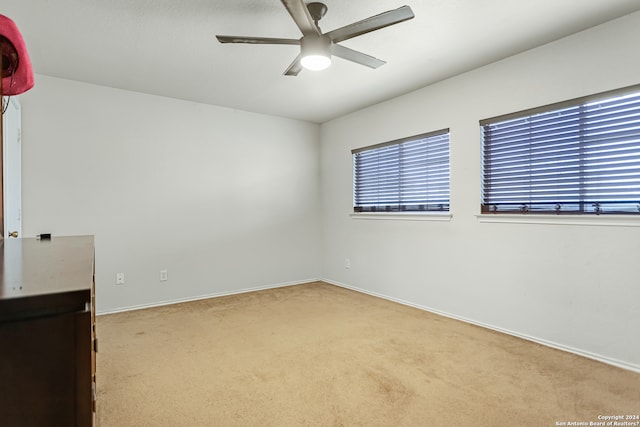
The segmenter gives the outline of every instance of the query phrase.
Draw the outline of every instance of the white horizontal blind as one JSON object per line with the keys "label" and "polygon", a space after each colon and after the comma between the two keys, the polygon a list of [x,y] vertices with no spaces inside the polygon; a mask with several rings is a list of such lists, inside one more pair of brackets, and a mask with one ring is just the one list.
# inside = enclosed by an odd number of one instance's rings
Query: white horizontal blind
{"label": "white horizontal blind", "polygon": [[567,214],[640,214],[640,93],[636,87],[636,92],[570,106],[498,122],[483,121],[483,213],[510,213],[519,212]]}
{"label": "white horizontal blind", "polygon": [[449,211],[449,131],[445,130],[422,135],[353,151],[354,171],[354,212],[438,211]]}

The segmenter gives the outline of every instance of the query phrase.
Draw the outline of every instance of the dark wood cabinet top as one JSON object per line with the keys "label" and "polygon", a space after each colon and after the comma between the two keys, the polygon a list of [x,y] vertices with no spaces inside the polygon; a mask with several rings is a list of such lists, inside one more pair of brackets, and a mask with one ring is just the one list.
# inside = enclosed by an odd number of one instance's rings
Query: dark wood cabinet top
{"label": "dark wood cabinet top", "polygon": [[10,320],[16,317],[22,318],[51,313],[55,313],[80,310],[89,301],[94,273],[94,236],[70,236],[68,237],[53,237],[49,240],[39,240],[34,238],[6,239],[0,242],[0,321]]}

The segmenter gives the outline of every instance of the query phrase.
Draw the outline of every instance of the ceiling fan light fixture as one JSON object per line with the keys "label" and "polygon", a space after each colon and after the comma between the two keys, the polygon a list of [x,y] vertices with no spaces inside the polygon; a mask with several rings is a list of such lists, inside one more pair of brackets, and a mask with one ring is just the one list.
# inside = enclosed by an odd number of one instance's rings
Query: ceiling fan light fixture
{"label": "ceiling fan light fixture", "polygon": [[303,37],[301,40],[301,56],[300,63],[304,68],[315,71],[319,71],[328,68],[331,64],[331,55],[330,51],[331,41],[328,37],[322,36],[318,37]]}
{"label": "ceiling fan light fixture", "polygon": [[323,55],[308,55],[301,58],[301,65],[306,69],[314,71],[320,71],[325,69],[329,67],[331,63],[331,58]]}

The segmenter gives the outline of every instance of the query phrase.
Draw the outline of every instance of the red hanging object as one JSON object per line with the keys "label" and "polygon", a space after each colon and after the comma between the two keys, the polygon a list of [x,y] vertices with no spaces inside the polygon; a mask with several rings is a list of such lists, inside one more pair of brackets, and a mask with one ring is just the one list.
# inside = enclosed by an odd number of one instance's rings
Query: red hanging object
{"label": "red hanging object", "polygon": [[0,50],[1,58],[2,88],[2,95],[6,96],[17,95],[27,91],[34,86],[34,78],[32,66],[24,41],[15,23],[9,18],[0,14]]}

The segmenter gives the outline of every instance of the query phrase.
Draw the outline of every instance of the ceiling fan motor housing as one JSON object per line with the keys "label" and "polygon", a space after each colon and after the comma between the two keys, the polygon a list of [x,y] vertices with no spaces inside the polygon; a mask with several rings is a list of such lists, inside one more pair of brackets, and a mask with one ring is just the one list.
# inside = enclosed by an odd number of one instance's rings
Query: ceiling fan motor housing
{"label": "ceiling fan motor housing", "polygon": [[300,61],[302,66],[308,69],[317,71],[327,68],[331,63],[331,47],[332,41],[328,36],[324,35],[318,36],[305,36],[300,40],[301,46],[301,57]]}
{"label": "ceiling fan motor housing", "polygon": [[317,37],[306,36],[301,39],[301,48],[302,56],[315,55],[320,55],[330,57],[331,53],[330,48],[332,42],[330,38],[326,35],[322,35]]}

